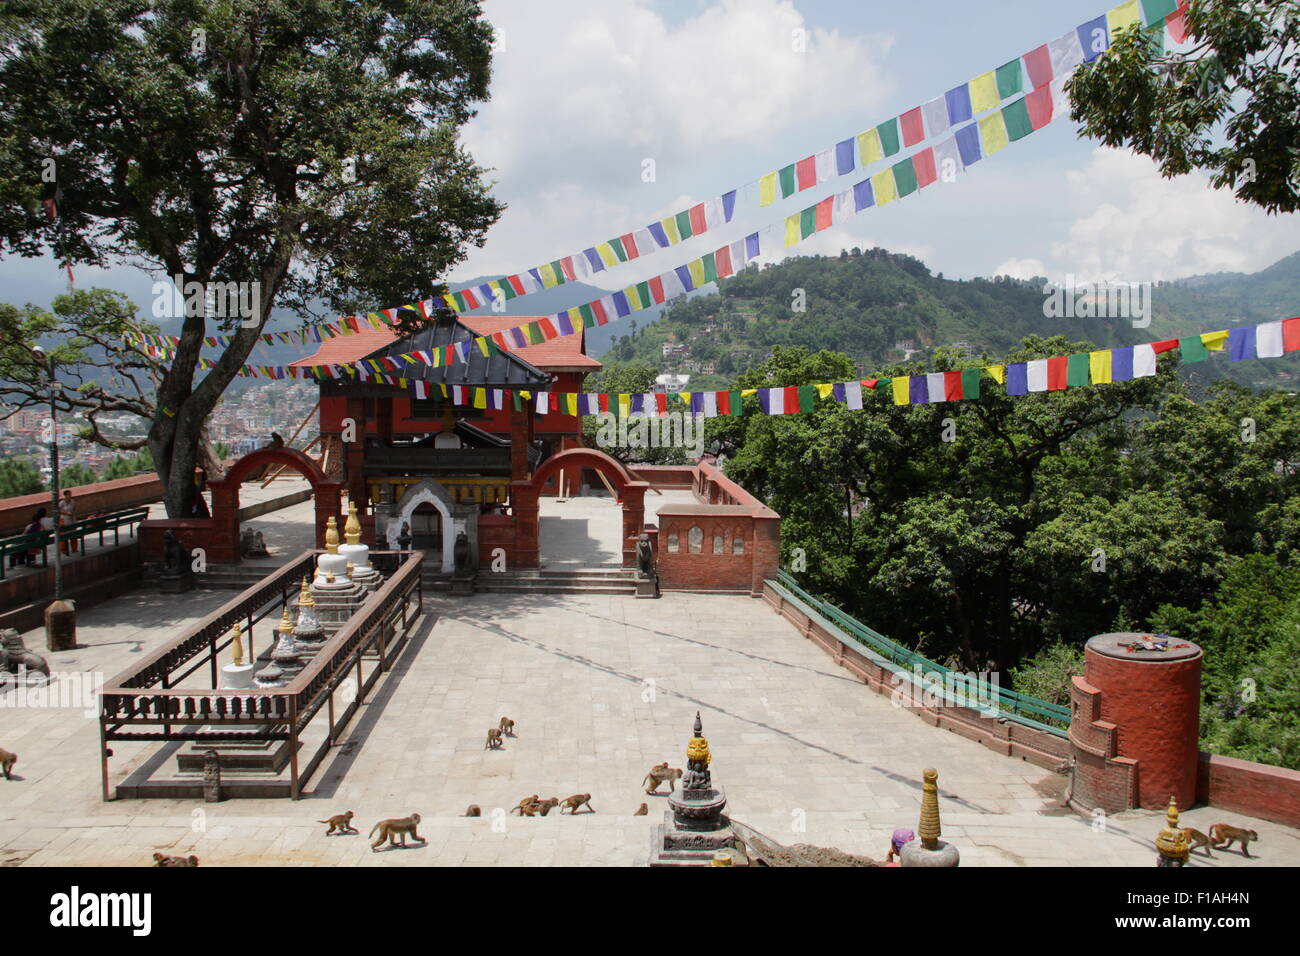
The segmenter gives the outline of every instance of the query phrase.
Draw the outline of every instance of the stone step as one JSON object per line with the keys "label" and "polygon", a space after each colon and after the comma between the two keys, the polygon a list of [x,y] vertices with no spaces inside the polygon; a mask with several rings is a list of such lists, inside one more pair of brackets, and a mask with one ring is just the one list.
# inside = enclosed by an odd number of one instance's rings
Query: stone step
{"label": "stone step", "polygon": [[475,584],[475,592],[516,593],[583,593],[636,594],[635,584],[630,583],[626,585],[576,584],[557,582],[516,583],[498,582],[484,583],[480,581]]}

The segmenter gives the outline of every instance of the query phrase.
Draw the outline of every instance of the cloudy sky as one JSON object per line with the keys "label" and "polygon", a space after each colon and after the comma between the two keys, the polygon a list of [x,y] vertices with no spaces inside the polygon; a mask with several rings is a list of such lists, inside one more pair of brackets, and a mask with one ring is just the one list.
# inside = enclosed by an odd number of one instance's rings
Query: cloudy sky
{"label": "cloudy sky", "polygon": [[[509,207],[481,249],[475,249],[450,280],[517,271],[570,254],[748,182],[907,110],[1102,13],[1106,0],[994,0],[983,4],[946,0],[911,3],[840,0],[485,0],[484,11],[499,32],[491,100],[464,131],[464,141],[495,182],[495,192]],[[857,244],[911,253],[950,277],[1009,274],[1147,281],[1218,271],[1255,271],[1300,248],[1295,217],[1270,217],[1209,188],[1203,175],[1164,181],[1148,160],[1080,140],[1067,116],[987,159],[953,184],[941,184],[813,236],[792,252],[834,253]],[[679,264],[851,185],[860,175],[849,174],[762,210],[744,203],[736,221],[706,240],[669,248],[614,274],[628,283]],[[52,262],[0,261],[5,300],[42,302],[64,289],[61,273]],[[150,278],[130,270],[79,270],[78,284],[117,287],[147,304]],[[647,159],[655,164],[653,182],[643,181]],[[791,40],[802,29],[807,41],[801,52]]]}

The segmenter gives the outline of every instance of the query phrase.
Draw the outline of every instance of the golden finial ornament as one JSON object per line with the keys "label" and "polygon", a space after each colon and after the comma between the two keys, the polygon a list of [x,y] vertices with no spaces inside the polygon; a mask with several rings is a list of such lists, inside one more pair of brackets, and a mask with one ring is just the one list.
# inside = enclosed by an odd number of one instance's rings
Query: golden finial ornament
{"label": "golden finial ornament", "polygon": [[703,766],[708,766],[711,760],[711,756],[708,745],[707,739],[700,736],[695,736],[690,739],[687,750],[687,757],[688,761],[694,760],[701,762]]}
{"label": "golden finial ornament", "polygon": [[336,519],[333,514],[328,517],[325,538],[327,553],[334,554],[338,553],[340,539]]}
{"label": "golden finial ornament", "polygon": [[1158,854],[1166,859],[1183,863],[1187,860],[1189,853],[1189,843],[1187,835],[1179,826],[1179,813],[1174,796],[1172,794],[1166,813],[1166,826],[1156,837],[1155,844]]}
{"label": "golden finial ornament", "polygon": [[232,628],[232,651],[233,661],[235,666],[242,666],[243,662],[242,625],[237,621]]}
{"label": "golden finial ornament", "polygon": [[353,578],[355,567],[352,561],[348,561],[346,567],[346,575],[349,580]]}
{"label": "golden finial ornament", "polygon": [[923,848],[930,850],[938,850],[941,832],[940,816],[937,795],[937,771],[931,767],[923,770],[923,788],[918,832]]}
{"label": "golden finial ornament", "polygon": [[734,861],[731,854],[724,850],[715,852],[709,865],[715,867],[729,867],[734,865]]}
{"label": "golden finial ornament", "polygon": [[299,598],[299,605],[304,606],[315,607],[314,599],[310,590],[308,577],[304,576],[302,580]]}
{"label": "golden finial ornament", "polygon": [[293,632],[294,626],[290,618],[290,610],[287,600],[283,607],[282,619],[277,629],[281,634],[289,634]]}
{"label": "golden finial ornament", "polygon": [[331,571],[326,571],[326,584],[333,584],[335,581],[335,574]]}
{"label": "golden finial ornament", "polygon": [[349,500],[349,514],[344,528],[346,541],[347,545],[359,545],[360,541],[362,528],[358,518],[358,513],[355,501]]}

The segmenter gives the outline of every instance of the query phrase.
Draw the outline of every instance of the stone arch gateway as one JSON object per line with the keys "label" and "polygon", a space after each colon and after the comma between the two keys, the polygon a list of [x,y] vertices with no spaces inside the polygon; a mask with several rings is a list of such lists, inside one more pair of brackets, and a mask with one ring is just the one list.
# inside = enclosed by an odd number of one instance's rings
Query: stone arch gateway
{"label": "stone arch gateway", "polygon": [[398,539],[403,524],[410,522],[415,509],[422,504],[430,504],[439,512],[442,522],[441,560],[443,569],[451,569],[454,565],[453,551],[457,532],[461,530],[469,531],[463,517],[457,517],[459,510],[453,497],[446,488],[435,480],[426,478],[406,488],[400,498],[393,504],[391,513],[386,519],[383,536],[389,550],[400,550]]}

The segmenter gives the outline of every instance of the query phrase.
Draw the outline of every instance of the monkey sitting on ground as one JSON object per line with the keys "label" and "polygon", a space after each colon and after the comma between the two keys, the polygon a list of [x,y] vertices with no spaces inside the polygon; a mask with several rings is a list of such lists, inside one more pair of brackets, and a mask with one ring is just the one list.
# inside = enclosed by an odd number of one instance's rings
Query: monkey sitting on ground
{"label": "monkey sitting on ground", "polygon": [[502,732],[498,727],[493,727],[488,729],[486,741],[485,745],[485,749],[497,749],[503,746]]}
{"label": "monkey sitting on ground", "polygon": [[350,833],[354,834],[359,832],[351,823],[354,813],[349,810],[344,813],[335,815],[327,819],[316,821],[319,823],[328,824],[329,829],[327,831],[326,836],[334,834],[336,831],[343,834]]}
{"label": "monkey sitting on ground", "polygon": [[374,836],[377,830],[380,838],[372,844],[372,851],[376,850],[387,839],[391,848],[397,845],[396,840],[397,835],[401,837],[401,847],[407,847],[406,837],[409,833],[413,839],[423,844],[428,843],[425,839],[419,836],[417,828],[421,818],[417,812],[406,818],[402,818],[383,820],[376,824],[368,836]]}
{"label": "monkey sitting on ground", "polygon": [[1207,856],[1212,856],[1209,837],[1200,831],[1193,828],[1181,828],[1187,840],[1189,853],[1199,847],[1204,847]]}
{"label": "monkey sitting on ground", "polygon": [[647,803],[642,802],[639,807],[633,814],[635,816],[643,816],[648,815],[648,807]]}
{"label": "monkey sitting on ground", "polygon": [[156,852],[153,855],[155,867],[196,867],[200,864],[197,856],[191,855],[187,857],[167,855]]}
{"label": "monkey sitting on ground", "polygon": [[[684,772],[679,768],[669,768],[664,764],[653,767],[642,781],[646,793],[657,793],[661,783],[667,781],[670,785],[670,792],[675,791],[675,780],[680,779]],[[645,786],[648,782],[651,786]]]}
{"label": "monkey sitting on ground", "polygon": [[0,767],[2,767],[5,779],[11,779],[11,770],[17,759],[17,755],[6,750],[0,748]]}
{"label": "monkey sitting on ground", "polygon": [[515,721],[507,717],[502,717],[499,724],[499,729],[504,736],[511,737],[516,736],[514,732]]}
{"label": "monkey sitting on ground", "polygon": [[594,807],[590,805],[591,794],[587,793],[571,795],[560,803],[561,808],[560,812],[562,815],[564,807],[570,809],[571,815],[576,814],[578,808],[585,805],[589,812],[594,813]]}
{"label": "monkey sitting on ground", "polygon": [[514,807],[509,812],[513,813],[518,811],[521,816],[528,815],[532,815],[531,810],[536,805],[539,800],[538,794],[534,794],[529,797],[524,798]]}
{"label": "monkey sitting on ground", "polygon": [[1258,840],[1256,831],[1225,824],[1215,824],[1209,830],[1209,841],[1217,849],[1230,849],[1233,841],[1240,841],[1243,856],[1250,857],[1248,847],[1249,841]]}
{"label": "monkey sitting on ground", "polygon": [[553,797],[543,800],[537,801],[532,805],[532,809],[541,816],[545,817],[554,808],[560,804],[560,799]]}
{"label": "monkey sitting on ground", "polygon": [[467,809],[463,816],[468,817],[481,817],[482,814],[480,806],[471,804]]}

